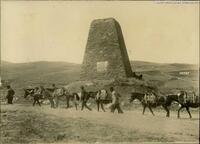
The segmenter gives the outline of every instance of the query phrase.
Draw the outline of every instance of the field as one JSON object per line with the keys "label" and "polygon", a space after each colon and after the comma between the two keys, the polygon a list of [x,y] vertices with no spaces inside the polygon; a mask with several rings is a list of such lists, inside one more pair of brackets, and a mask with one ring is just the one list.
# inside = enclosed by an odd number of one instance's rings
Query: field
{"label": "field", "polygon": [[[103,80],[80,81],[79,77],[80,71],[80,65],[63,62],[40,62],[24,63],[18,64],[6,62],[1,62],[1,77],[3,81],[3,85],[10,84],[16,91],[14,105],[6,105],[5,102],[6,89],[1,86],[1,143],[15,144],[16,143],[56,143],[93,143],[97,142],[101,143],[108,142],[106,143],[126,142],[134,143],[153,142],[163,142],[198,143],[199,139],[199,109],[191,109],[193,118],[189,120],[189,116],[184,109],[181,113],[181,119],[177,119],[177,114],[178,104],[173,104],[171,108],[171,118],[165,118],[166,113],[161,107],[154,109],[155,117],[153,117],[147,108],[145,115],[142,115],[142,106],[136,101],[133,103],[129,103],[130,92],[135,91],[141,92],[146,90],[146,88],[151,87],[160,95],[165,95],[176,93],[181,90],[194,91],[198,94],[198,66],[189,64],[164,64],[136,61],[131,61],[132,67],[137,74],[142,74],[144,79],[141,81],[133,78],[127,79]],[[32,98],[24,99],[23,95],[24,93],[23,88],[32,87],[43,85],[49,88],[53,82],[58,86],[63,86],[74,92],[78,92],[81,85],[85,85],[87,90],[97,90],[101,88],[108,88],[112,85],[122,96],[122,107],[125,112],[123,115],[109,113],[108,108],[106,113],[96,111],[96,105],[92,100],[88,102],[94,111],[76,111],[74,107],[67,109],[63,98],[59,109],[50,109],[48,104],[41,107],[32,107]],[[187,75],[182,75],[181,72],[190,73]]]}
{"label": "field", "polygon": [[77,111],[73,108],[69,109],[60,108],[56,109],[51,109],[47,106],[37,107],[34,108],[28,105],[16,105],[18,104],[12,106],[2,105],[1,110],[1,116],[2,120],[1,127],[1,140],[2,144],[29,143],[56,143],[54,144],[63,143],[93,143],[97,142],[101,143],[108,142],[106,143],[127,142],[135,143],[152,142],[171,142],[190,143],[188,142],[197,143],[199,135],[198,131],[199,125],[199,116],[197,111],[193,111],[193,118],[189,119],[185,112],[182,112],[182,119],[176,119],[176,113],[172,112],[171,117],[166,119],[164,111],[155,111],[156,115],[154,118],[148,111],[145,115],[141,115],[141,110],[139,109],[127,111],[123,114],[105,112],[87,111]]}

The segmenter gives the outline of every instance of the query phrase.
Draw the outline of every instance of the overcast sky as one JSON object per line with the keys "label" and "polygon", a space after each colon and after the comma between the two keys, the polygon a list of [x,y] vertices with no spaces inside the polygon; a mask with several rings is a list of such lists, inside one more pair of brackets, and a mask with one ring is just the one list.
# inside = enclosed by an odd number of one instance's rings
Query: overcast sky
{"label": "overcast sky", "polygon": [[90,24],[92,20],[97,19],[112,17],[116,19],[120,23],[125,41],[130,60],[137,60],[167,63],[197,63],[199,60],[199,9],[198,4],[170,4],[164,3],[160,4],[155,2],[126,2],[114,1],[110,2],[106,1],[102,2],[82,1],[38,1],[34,2],[22,1],[3,1],[1,4],[1,56],[2,60],[13,62],[22,62],[39,61],[43,60],[48,61],[64,61],[76,63],[82,63],[82,61],[87,40]]}

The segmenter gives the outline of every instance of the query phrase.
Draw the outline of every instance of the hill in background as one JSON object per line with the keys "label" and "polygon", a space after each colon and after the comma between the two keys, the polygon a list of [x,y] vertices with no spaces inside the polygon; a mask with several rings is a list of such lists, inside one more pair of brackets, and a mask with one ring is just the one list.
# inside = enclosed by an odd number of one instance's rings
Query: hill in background
{"label": "hill in background", "polygon": [[[105,81],[97,82],[93,81],[95,84],[94,89],[100,88],[100,86],[109,86],[113,84],[122,93],[129,93],[134,90],[138,85],[145,86],[151,86],[155,87],[163,93],[172,93],[180,89],[192,91],[197,91],[198,87],[198,66],[189,64],[165,64],[148,62],[138,61],[131,61],[132,69],[138,74],[142,74],[144,79],[143,81],[139,81],[134,79],[135,78],[119,80],[112,82]],[[2,80],[7,81],[17,90],[17,95],[23,95],[23,88],[30,86],[34,86],[33,87],[41,85],[49,86],[53,83],[60,86],[65,86],[69,84],[73,87],[81,88],[78,86],[85,83],[80,82],[80,74],[81,66],[80,64],[76,64],[64,62],[48,62],[44,61],[27,63],[13,63],[2,61],[1,64],[1,76]]]}

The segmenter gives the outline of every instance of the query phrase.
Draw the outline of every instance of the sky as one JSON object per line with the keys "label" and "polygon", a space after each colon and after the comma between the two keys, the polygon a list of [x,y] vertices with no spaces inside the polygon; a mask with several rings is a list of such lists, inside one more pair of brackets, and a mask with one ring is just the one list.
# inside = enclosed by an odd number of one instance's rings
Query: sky
{"label": "sky", "polygon": [[7,61],[19,63],[21,62],[44,61],[63,61],[75,63],[82,63],[83,58],[88,36],[90,24],[94,19],[108,18],[113,17],[120,23],[122,30],[128,54],[130,60],[137,60],[164,63],[199,63],[199,7],[197,3],[184,3],[180,4],[172,3],[160,3],[153,1],[140,2],[107,1],[34,1],[1,1],[1,59]]}

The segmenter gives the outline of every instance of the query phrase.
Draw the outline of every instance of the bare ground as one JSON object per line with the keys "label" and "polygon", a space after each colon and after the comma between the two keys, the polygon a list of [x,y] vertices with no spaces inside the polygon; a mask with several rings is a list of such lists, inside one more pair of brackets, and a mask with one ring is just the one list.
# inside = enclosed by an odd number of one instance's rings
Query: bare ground
{"label": "bare ground", "polygon": [[171,117],[166,119],[165,112],[157,110],[155,112],[156,116],[153,117],[147,109],[145,116],[141,114],[141,109],[135,109],[131,111],[127,111],[123,114],[112,113],[108,112],[97,112],[96,110],[90,111],[85,110],[83,111],[77,111],[73,108],[69,109],[60,108],[56,109],[52,109],[48,106],[36,107],[32,107],[28,105],[1,105],[1,143],[50,143],[81,143],[79,142],[92,143],[97,142],[102,143],[107,142],[111,143],[122,142],[141,143],[148,142],[160,142],[167,143],[165,142],[198,143],[199,139],[199,115],[198,111],[192,111],[193,118],[189,120],[188,115],[185,111],[181,112],[181,119],[176,119],[177,112],[171,112]]}

